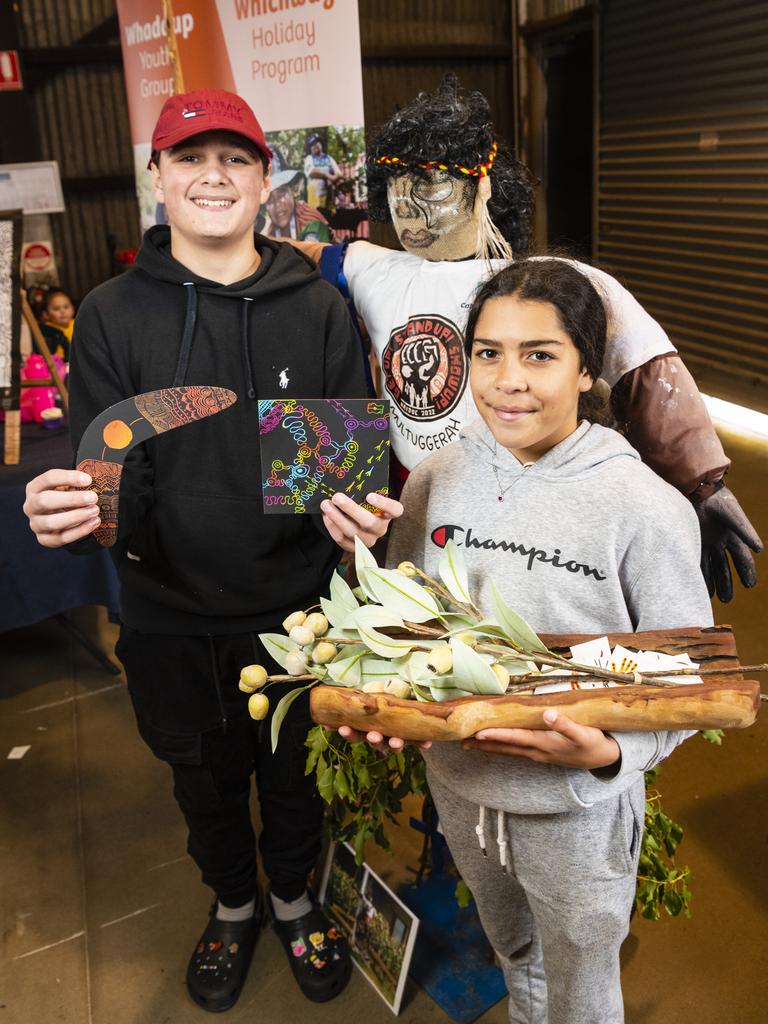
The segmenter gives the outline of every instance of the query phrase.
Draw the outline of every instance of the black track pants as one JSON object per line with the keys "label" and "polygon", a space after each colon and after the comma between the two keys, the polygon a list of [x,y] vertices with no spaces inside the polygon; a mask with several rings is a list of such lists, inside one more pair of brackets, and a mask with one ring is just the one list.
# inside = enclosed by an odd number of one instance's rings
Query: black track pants
{"label": "black track pants", "polygon": [[323,807],[312,776],[304,776],[306,753],[304,741],[311,724],[306,693],[294,702],[282,726],[276,754],[271,754],[270,719],[279,698],[295,684],[281,684],[269,687],[270,717],[254,723],[247,714],[247,695],[238,690],[239,671],[245,664],[260,663],[270,672],[281,671],[271,660],[254,634],[200,637],[142,634],[123,626],[116,651],[124,666],[140,733],[154,754],[172,766],[175,796],[189,828],[188,851],[202,871],[203,880],[227,906],[240,906],[254,895],[257,880],[256,845],[249,807],[251,776],[255,773],[263,826],[258,848],[274,894],[287,901],[302,894],[320,851]]}

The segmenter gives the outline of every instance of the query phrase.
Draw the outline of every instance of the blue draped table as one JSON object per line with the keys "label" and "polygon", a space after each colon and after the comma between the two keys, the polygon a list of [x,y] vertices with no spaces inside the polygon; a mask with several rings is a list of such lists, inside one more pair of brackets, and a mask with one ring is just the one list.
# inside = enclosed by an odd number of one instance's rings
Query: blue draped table
{"label": "blue draped table", "polygon": [[107,551],[102,550],[90,555],[74,555],[65,550],[50,550],[39,545],[22,510],[27,482],[47,469],[72,467],[72,453],[66,428],[50,430],[36,424],[27,424],[22,427],[21,461],[18,466],[0,465],[0,633],[33,624],[81,606],[94,604],[106,606],[113,621],[117,621],[119,610],[119,587],[115,568]]}

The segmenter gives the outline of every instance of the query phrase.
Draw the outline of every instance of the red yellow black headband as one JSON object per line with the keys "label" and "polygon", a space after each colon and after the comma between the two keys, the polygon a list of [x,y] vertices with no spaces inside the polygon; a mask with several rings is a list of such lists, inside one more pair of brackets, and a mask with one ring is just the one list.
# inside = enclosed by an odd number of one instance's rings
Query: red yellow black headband
{"label": "red yellow black headband", "polygon": [[467,176],[484,177],[489,175],[497,153],[497,144],[494,140],[487,160],[479,163],[470,168],[457,164],[448,164],[438,161],[432,161],[414,164],[395,156],[383,156],[376,159],[376,164],[399,165],[408,168],[417,167],[423,169],[439,169],[445,171],[458,171]]}

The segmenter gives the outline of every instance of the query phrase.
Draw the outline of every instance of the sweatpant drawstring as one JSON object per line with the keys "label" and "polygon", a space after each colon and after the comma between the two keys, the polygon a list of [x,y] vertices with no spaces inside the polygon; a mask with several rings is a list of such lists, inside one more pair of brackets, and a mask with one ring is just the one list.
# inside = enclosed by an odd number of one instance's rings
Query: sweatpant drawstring
{"label": "sweatpant drawstring", "polygon": [[478,823],[475,827],[475,830],[483,856],[487,856],[484,830],[485,820],[485,807],[480,804],[479,811],[479,816]]}
{"label": "sweatpant drawstring", "polygon": [[508,844],[505,825],[505,812],[501,810],[497,810],[497,843],[499,850],[500,865],[504,872],[508,874],[507,859],[507,848]]}

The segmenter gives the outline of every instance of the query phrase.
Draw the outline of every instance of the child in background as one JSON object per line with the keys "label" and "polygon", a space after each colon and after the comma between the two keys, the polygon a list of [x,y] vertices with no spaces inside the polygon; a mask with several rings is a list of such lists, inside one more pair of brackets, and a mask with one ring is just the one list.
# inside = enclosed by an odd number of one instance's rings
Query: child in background
{"label": "child in background", "polygon": [[[590,280],[565,261],[544,259],[515,262],[481,286],[470,312],[466,335],[472,393],[481,418],[463,430],[459,439],[414,468],[403,491],[404,517],[394,523],[387,558],[392,566],[409,559],[435,576],[442,548],[450,536],[464,551],[471,590],[484,614],[490,613],[489,579],[492,575],[506,601],[540,632],[608,633],[712,624],[711,606],[699,567],[700,533],[694,510],[681,494],[654,474],[620,434],[588,421],[591,388],[601,373],[607,323],[601,299]],[[629,926],[644,817],[644,771],[653,767],[691,733],[609,733],[576,724],[551,708],[543,730],[487,729],[463,743],[438,742],[425,751],[429,784],[454,861],[475,897],[483,926],[501,962],[510,994],[510,1021],[514,1024],[618,1024],[624,1019],[618,953]],[[386,742],[380,734],[368,733],[369,743]],[[363,737],[342,726],[349,740]]]}
{"label": "child in background", "polygon": [[69,351],[74,328],[75,309],[71,297],[63,289],[55,288],[48,291],[43,300],[41,315],[41,328],[52,353],[58,355],[67,362],[69,358]]}

